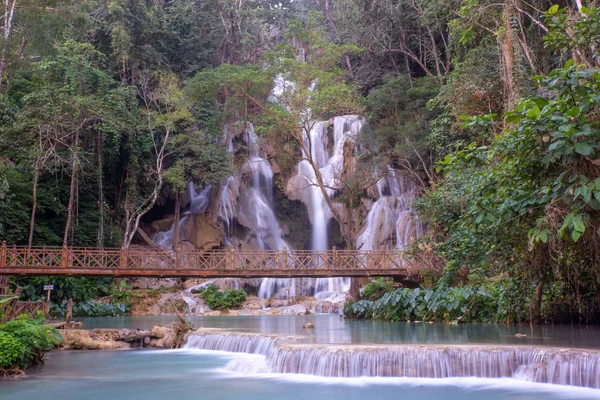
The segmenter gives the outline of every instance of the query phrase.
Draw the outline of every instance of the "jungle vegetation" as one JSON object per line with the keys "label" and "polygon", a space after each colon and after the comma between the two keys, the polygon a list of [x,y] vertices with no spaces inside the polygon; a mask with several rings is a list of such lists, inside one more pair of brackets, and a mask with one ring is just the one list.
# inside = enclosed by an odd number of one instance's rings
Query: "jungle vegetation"
{"label": "jungle vegetation", "polygon": [[[595,0],[444,0],[243,0],[84,0],[7,0],[3,5],[0,50],[0,238],[10,244],[126,247],[143,241],[143,226],[170,210],[179,213],[180,197],[190,179],[201,185],[218,183],[235,168],[225,147],[222,124],[236,120],[261,120],[261,135],[279,149],[282,170],[290,168],[303,143],[298,137],[298,122],[308,106],[326,119],[332,113],[362,113],[368,121],[358,141],[363,152],[354,175],[337,198],[351,210],[367,189],[364,177],[389,165],[413,177],[422,195],[415,205],[428,230],[411,251],[429,271],[421,292],[380,292],[388,298],[375,308],[421,301],[414,314],[353,311],[362,316],[396,319],[459,318],[477,320],[592,323],[600,321],[600,103],[599,62],[600,13]],[[288,108],[268,102],[274,76],[282,72],[293,75],[300,84],[296,98],[287,95]],[[472,299],[482,307],[501,304],[505,308],[478,313],[486,317],[464,316]],[[465,300],[445,312],[430,304],[442,295]],[[356,229],[349,227],[340,233],[348,248],[355,245]],[[316,78],[321,89],[313,96],[306,95]],[[86,299],[97,296],[85,280]],[[505,296],[491,303],[487,296]]]}

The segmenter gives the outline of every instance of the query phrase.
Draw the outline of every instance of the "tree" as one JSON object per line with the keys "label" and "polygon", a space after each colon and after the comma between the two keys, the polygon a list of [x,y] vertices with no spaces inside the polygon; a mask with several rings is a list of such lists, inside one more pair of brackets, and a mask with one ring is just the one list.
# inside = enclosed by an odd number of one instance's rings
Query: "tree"
{"label": "tree", "polygon": [[[143,138],[139,138],[150,144],[150,152],[153,159],[153,163],[148,172],[136,171],[137,166],[134,162],[129,164],[127,190],[124,207],[125,213],[125,224],[123,246],[128,248],[138,230],[141,217],[152,209],[157,200],[163,186],[167,159],[171,153],[168,146],[172,136],[190,120],[191,114],[184,99],[177,75],[163,73],[152,76],[146,76],[140,79],[140,93],[144,106],[144,113],[145,125],[142,129]],[[145,184],[141,191],[137,179],[142,179]]]}
{"label": "tree", "polygon": [[68,203],[66,207],[66,221],[63,234],[63,245],[69,244],[74,222],[78,196],[79,176],[86,161],[86,151],[81,144],[89,142],[90,138],[110,133],[120,133],[128,127],[130,117],[128,113],[128,88],[119,87],[117,83],[98,67],[104,57],[90,45],[69,40],[58,47],[56,59],[41,62],[35,72],[34,79],[38,85],[37,90],[24,98],[19,117],[22,122],[19,128],[28,133],[23,139],[33,151],[34,157],[33,200],[30,225],[29,244],[32,245],[37,203],[37,192],[40,175],[46,167],[54,174],[66,169],[70,176]]}

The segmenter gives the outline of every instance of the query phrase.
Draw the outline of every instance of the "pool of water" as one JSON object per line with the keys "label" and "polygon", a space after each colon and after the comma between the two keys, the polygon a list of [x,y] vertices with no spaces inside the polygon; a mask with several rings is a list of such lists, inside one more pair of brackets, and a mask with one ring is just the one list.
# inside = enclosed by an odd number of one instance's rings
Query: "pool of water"
{"label": "pool of water", "polygon": [[29,371],[29,378],[0,381],[0,399],[5,400],[29,400],[36,398],[51,400],[77,399],[94,400],[116,399],[141,400],[163,400],[167,399],[188,400],[297,400],[328,400],[332,399],[365,400],[403,399],[408,400],[560,400],[600,399],[600,390],[530,383],[509,379],[479,379],[469,378],[435,379],[381,378],[323,378],[301,375],[257,375],[237,374],[226,371],[223,366],[240,355],[220,352],[180,350],[135,350],[102,352],[80,351],[55,352],[48,355],[45,367]]}
{"label": "pool of water", "polygon": [[[308,342],[327,344],[364,344],[368,343],[389,344],[499,344],[539,345],[558,347],[591,348],[600,348],[600,327],[535,326],[484,324],[462,324],[458,325],[373,321],[344,319],[336,315],[309,315],[303,316],[285,315],[264,316],[222,316],[186,317],[196,327],[206,327],[227,329],[246,332],[270,333],[305,336]],[[156,325],[165,325],[174,321],[177,317],[165,316],[147,316],[139,317],[124,317],[96,318],[77,318],[85,324],[85,329],[100,328],[114,328],[149,329]],[[315,325],[314,329],[303,329],[303,325],[309,322]],[[527,336],[514,336],[518,334]]]}
{"label": "pool of water", "polygon": [[[427,378],[328,378],[310,375],[263,373],[240,373],[230,366],[241,359],[262,356],[191,349],[173,350],[151,350],[140,349],[127,351],[58,351],[45,355],[45,365],[29,370],[26,378],[0,380],[0,400],[30,400],[37,397],[49,400],[82,399],[88,400],[113,399],[150,400],[154,399],[251,400],[318,400],[322,399],[367,400],[401,399],[406,400],[511,400],[600,399],[600,390],[556,385],[533,383],[511,378],[494,379],[466,378],[431,379]],[[469,324],[455,325],[350,320],[331,315],[281,316],[189,317],[195,327],[209,327],[246,332],[271,333],[303,336],[308,343],[359,344],[520,344],[588,348],[600,348],[600,329],[559,326],[530,327],[526,326]],[[166,315],[153,317],[80,318],[88,328],[131,328],[145,329],[170,323],[175,319]],[[302,329],[306,322],[314,323],[314,329]],[[528,336],[515,337],[517,333]]]}

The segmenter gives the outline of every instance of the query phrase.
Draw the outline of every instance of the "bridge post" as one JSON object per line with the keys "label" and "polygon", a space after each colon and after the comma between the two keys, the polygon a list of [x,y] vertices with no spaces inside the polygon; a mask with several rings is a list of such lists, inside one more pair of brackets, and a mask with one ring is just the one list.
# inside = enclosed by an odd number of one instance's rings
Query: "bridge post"
{"label": "bridge post", "polygon": [[62,268],[66,268],[68,264],[68,249],[66,245],[63,245],[61,255],[61,266]]}
{"label": "bridge post", "polygon": [[385,246],[382,250],[382,269],[384,269],[384,270],[388,268],[388,262],[386,254],[386,251]]}
{"label": "bridge post", "polygon": [[177,245],[175,249],[176,255],[175,253],[176,264],[176,268],[179,269],[181,268],[181,255],[180,253],[181,249],[180,245]]}
{"label": "bridge post", "polygon": [[234,249],[232,245],[229,249],[228,265],[226,269],[228,269],[230,270],[234,268]]}
{"label": "bridge post", "polygon": [[282,265],[284,269],[287,268],[288,262],[287,246],[286,248],[285,245],[282,251]]}
{"label": "bridge post", "polygon": [[338,247],[334,246],[332,248],[332,259],[333,257],[332,264],[332,269],[336,269],[337,267],[337,248]]}
{"label": "bridge post", "polygon": [[0,267],[4,267],[6,266],[7,250],[6,241],[2,241],[2,246],[0,250]]}
{"label": "bridge post", "polygon": [[126,250],[124,246],[121,246],[119,256],[119,269],[125,269],[127,261],[127,257]]}

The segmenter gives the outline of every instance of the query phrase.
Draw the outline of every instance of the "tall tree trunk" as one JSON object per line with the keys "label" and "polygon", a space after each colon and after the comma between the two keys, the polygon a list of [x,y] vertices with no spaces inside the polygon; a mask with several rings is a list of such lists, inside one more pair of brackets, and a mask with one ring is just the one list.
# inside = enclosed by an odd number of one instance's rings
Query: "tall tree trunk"
{"label": "tall tree trunk", "polygon": [[29,233],[28,246],[30,247],[32,246],[33,238],[35,223],[35,218],[37,206],[37,190],[39,179],[41,164],[41,154],[37,160],[36,159],[34,174],[32,194],[32,208],[30,220],[30,228]]}
{"label": "tall tree trunk", "polygon": [[77,181],[78,167],[79,160],[78,159],[79,133],[75,133],[75,140],[73,150],[73,158],[71,168],[71,178],[69,200],[67,211],[67,215],[66,222],[63,239],[63,246],[67,246],[69,242],[69,233],[71,232],[73,223],[73,214],[74,212]]}
{"label": "tall tree trunk", "polygon": [[543,292],[544,284],[541,279],[537,287],[533,305],[532,320],[531,322],[534,324],[541,324],[541,309]]}
{"label": "tall tree trunk", "polygon": [[172,245],[173,250],[177,250],[179,242],[180,214],[181,203],[180,198],[180,193],[176,193],[175,212],[175,217],[173,222],[174,224],[173,236]]}
{"label": "tall tree trunk", "polygon": [[7,60],[8,47],[10,35],[12,28],[12,24],[14,16],[15,11],[17,6],[18,0],[4,0],[4,14],[3,19],[4,41],[0,58],[0,90],[2,90],[4,77],[6,72]]}
{"label": "tall tree trunk", "polygon": [[512,110],[519,98],[519,93],[518,84],[515,80],[515,63],[517,62],[515,59],[515,46],[511,21],[515,14],[515,10],[513,6],[513,0],[511,0],[505,3],[503,14],[505,32],[500,44],[502,54],[504,82],[505,100],[505,108],[508,110]]}
{"label": "tall tree trunk", "polygon": [[97,141],[97,162],[98,184],[98,205],[99,219],[97,237],[97,248],[104,248],[104,210],[103,205],[104,201],[103,192],[103,135],[99,131]]}

